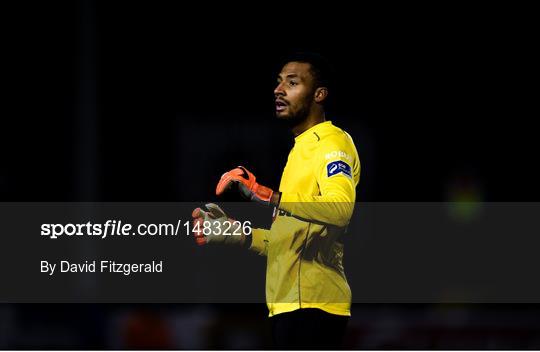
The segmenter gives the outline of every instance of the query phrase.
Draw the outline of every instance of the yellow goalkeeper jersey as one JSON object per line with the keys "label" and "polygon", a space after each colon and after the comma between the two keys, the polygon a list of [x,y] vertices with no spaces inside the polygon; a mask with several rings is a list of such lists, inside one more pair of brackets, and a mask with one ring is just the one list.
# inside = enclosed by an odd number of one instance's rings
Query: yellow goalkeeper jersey
{"label": "yellow goalkeeper jersey", "polygon": [[266,298],[270,316],[303,308],[318,308],[332,314],[350,316],[351,292],[345,276],[342,260],[343,256],[343,245],[340,238],[345,232],[353,212],[355,199],[355,189],[360,177],[360,163],[357,151],[350,135],[341,129],[333,125],[330,120],[312,127],[296,137],[294,146],[290,152],[283,172],[279,189],[282,194],[279,207],[274,212],[274,220],[270,229],[253,229],[251,249],[267,257],[266,286]]}

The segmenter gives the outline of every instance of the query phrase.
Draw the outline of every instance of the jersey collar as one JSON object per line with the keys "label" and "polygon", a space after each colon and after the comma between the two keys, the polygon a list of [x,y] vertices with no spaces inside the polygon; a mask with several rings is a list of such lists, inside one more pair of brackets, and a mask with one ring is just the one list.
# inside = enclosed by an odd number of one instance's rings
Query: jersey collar
{"label": "jersey collar", "polygon": [[323,122],[322,122],[315,125],[295,137],[295,143],[297,143],[301,141],[308,140],[310,139],[310,137],[320,138],[320,136],[319,132],[332,125],[332,121],[328,120]]}

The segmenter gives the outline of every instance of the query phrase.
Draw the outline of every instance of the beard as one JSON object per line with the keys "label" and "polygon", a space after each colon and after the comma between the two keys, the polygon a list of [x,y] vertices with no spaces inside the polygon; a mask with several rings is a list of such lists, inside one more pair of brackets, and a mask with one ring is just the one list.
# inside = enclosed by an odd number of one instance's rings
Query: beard
{"label": "beard", "polygon": [[297,111],[284,116],[280,116],[276,113],[276,117],[290,128],[292,128],[300,124],[306,120],[309,115],[310,111],[309,104],[303,104]]}

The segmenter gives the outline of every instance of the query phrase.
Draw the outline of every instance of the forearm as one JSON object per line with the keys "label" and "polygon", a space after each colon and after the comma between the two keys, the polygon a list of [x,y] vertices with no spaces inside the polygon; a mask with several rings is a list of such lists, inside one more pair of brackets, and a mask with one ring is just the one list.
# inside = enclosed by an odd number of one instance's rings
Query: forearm
{"label": "forearm", "polygon": [[282,193],[280,192],[273,192],[270,203],[271,203],[272,206],[277,206],[279,205]]}
{"label": "forearm", "polygon": [[281,194],[280,200],[278,208],[287,212],[304,220],[324,223],[342,227],[348,225],[354,209],[354,196],[346,192],[332,192],[322,195],[315,196],[296,193],[285,193]]}
{"label": "forearm", "polygon": [[246,240],[243,247],[246,247],[253,251],[258,253],[258,254],[266,256],[267,254],[267,249],[268,241],[267,239],[270,231],[266,229],[257,228],[253,228],[251,235],[246,236]]}

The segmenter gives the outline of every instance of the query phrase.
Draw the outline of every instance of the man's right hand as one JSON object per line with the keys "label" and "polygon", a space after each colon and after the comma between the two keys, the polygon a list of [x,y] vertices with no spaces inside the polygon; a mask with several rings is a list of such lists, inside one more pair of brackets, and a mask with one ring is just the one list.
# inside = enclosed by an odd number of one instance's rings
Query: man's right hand
{"label": "man's right hand", "polygon": [[272,205],[277,206],[279,203],[279,192],[275,192],[271,189],[256,182],[256,178],[253,173],[252,173],[242,166],[240,166],[223,174],[216,188],[216,195],[220,195],[230,188],[233,184],[237,184],[241,194],[247,199],[258,202],[265,205]]}
{"label": "man's right hand", "polygon": [[192,232],[198,245],[203,245],[209,243],[218,243],[242,245],[245,240],[245,235],[242,230],[240,222],[228,217],[224,211],[216,204],[212,203],[205,204],[205,209],[197,208],[193,210],[192,215],[193,220],[192,225]]}

